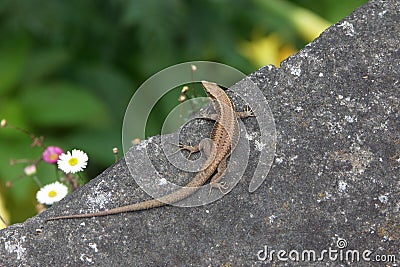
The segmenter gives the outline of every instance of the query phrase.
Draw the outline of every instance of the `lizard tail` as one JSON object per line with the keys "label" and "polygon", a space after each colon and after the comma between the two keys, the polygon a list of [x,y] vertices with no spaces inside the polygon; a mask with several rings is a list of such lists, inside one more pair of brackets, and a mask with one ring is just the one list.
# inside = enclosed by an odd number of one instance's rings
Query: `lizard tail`
{"label": "lizard tail", "polygon": [[53,217],[45,219],[45,222],[50,221],[62,219],[69,219],[82,218],[97,217],[110,215],[120,213],[124,213],[126,212],[144,210],[162,206],[167,204],[165,203],[154,199],[146,201],[116,208],[113,209],[96,212],[91,213],[79,214],[65,215]]}
{"label": "lizard tail", "polygon": [[110,215],[129,212],[136,211],[145,210],[149,209],[163,206],[177,202],[185,198],[191,194],[199,188],[192,187],[186,187],[167,195],[160,198],[160,200],[154,199],[149,200],[124,206],[108,210],[101,211],[92,213],[79,214],[65,215],[60,216],[52,217],[45,219],[45,222],[57,220],[62,219],[68,219],[85,218],[105,216]]}

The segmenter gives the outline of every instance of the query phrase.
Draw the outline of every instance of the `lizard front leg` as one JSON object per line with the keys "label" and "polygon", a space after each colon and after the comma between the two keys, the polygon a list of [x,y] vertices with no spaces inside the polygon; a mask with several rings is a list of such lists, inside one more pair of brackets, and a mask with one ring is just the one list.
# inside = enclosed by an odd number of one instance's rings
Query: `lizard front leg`
{"label": "lizard front leg", "polygon": [[237,117],[240,118],[254,117],[254,114],[252,110],[247,106],[246,107],[243,111],[240,111],[236,112]]}
{"label": "lizard front leg", "polygon": [[179,147],[179,149],[175,152],[172,154],[178,153],[180,151],[185,150],[189,151],[189,153],[187,157],[188,158],[194,153],[196,153],[200,151],[201,150],[200,145],[192,146],[191,144],[187,145],[180,143],[178,144],[172,144]]}

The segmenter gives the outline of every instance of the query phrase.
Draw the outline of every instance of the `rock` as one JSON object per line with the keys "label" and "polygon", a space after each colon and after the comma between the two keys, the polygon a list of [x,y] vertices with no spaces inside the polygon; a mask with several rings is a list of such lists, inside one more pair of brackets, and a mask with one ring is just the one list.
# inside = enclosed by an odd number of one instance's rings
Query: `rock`
{"label": "rock", "polygon": [[[118,162],[96,178],[47,211],[20,224],[13,225],[0,231],[0,266],[252,266],[267,265],[271,259],[278,265],[298,265],[321,266],[321,256],[324,263],[335,265],[346,264],[358,255],[362,266],[374,265],[377,254],[390,265],[395,265],[393,257],[400,258],[400,65],[400,1],[374,1],[368,3],[324,32],[319,38],[282,63],[279,69],[268,65],[249,76],[263,90],[274,116],[277,133],[275,160],[266,180],[253,194],[247,190],[255,165],[249,164],[243,178],[231,192],[218,201],[202,206],[187,208],[169,206],[145,211],[95,218],[57,221],[45,223],[44,218],[56,215],[92,212],[129,204],[148,198],[131,177],[124,160]],[[168,180],[184,183],[190,176],[171,167],[163,157],[159,156],[159,136],[143,142],[152,153],[158,172]],[[195,121],[187,129],[198,133],[186,136],[199,138],[210,130],[211,124],[204,128],[204,122]],[[251,159],[257,159],[256,140],[251,140]],[[256,129],[255,120],[248,119],[245,126]],[[139,153],[137,147],[131,151],[133,156]],[[307,258],[315,256],[317,260],[310,262]]]}

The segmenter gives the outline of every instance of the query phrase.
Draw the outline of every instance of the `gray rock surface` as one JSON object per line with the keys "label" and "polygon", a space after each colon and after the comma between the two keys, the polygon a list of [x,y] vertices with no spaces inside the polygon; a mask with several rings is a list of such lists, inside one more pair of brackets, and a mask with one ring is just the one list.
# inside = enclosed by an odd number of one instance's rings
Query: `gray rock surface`
{"label": "gray rock surface", "polygon": [[[383,263],[362,261],[362,254],[371,259],[393,255],[400,261],[400,37],[400,1],[371,1],[326,31],[312,43],[284,62],[279,69],[269,66],[261,69],[250,76],[262,89],[273,112],[277,130],[277,146],[275,160],[267,179],[257,191],[249,194],[248,186],[254,167],[250,163],[243,178],[231,192],[221,199],[208,205],[191,208],[182,208],[170,206],[146,211],[98,218],[59,221],[44,223],[43,219],[55,215],[96,211],[132,203],[148,198],[130,176],[124,160],[118,162],[89,183],[47,211],[21,224],[13,225],[0,232],[0,266],[270,266],[268,259],[258,260],[258,253],[267,247],[269,252],[283,250],[293,258],[296,251],[300,253],[300,261],[280,259],[277,252],[273,253],[275,265],[319,266],[323,264],[347,265],[346,254],[360,252],[360,261],[355,266],[383,266]],[[177,171],[168,165],[163,157],[159,157],[158,136],[144,142],[155,157],[157,169],[167,179],[182,183],[190,178],[189,174]],[[183,133],[182,140],[197,141],[210,130],[211,124],[195,120]],[[301,261],[301,253],[314,250],[318,258],[326,250],[323,262]],[[245,121],[248,129],[256,128],[255,120],[251,119]],[[251,159],[258,158],[253,149]],[[385,262],[389,266],[398,266],[393,262]],[[256,140],[250,140],[253,148]]]}

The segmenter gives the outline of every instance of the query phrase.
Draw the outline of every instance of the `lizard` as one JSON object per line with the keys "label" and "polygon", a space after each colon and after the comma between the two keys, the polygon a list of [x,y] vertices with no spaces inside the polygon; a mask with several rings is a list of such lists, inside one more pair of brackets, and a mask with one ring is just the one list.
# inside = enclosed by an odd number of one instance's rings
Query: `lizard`
{"label": "lizard", "polygon": [[225,172],[227,165],[227,159],[235,148],[239,140],[240,132],[238,118],[254,116],[250,110],[242,112],[236,112],[233,103],[225,92],[216,83],[201,81],[207,95],[210,99],[216,113],[210,119],[215,121],[210,137],[208,142],[204,140],[196,146],[179,145],[181,150],[187,150],[191,153],[197,152],[201,150],[205,153],[207,159],[200,171],[196,173],[192,180],[183,187],[171,193],[158,198],[102,211],[91,213],[64,215],[49,218],[45,219],[46,222],[55,220],[64,219],[86,218],[104,216],[128,212],[144,210],[163,206],[169,204],[175,203],[188,197],[194,193],[211,178],[210,184],[211,188],[226,189],[224,182],[219,182]]}

